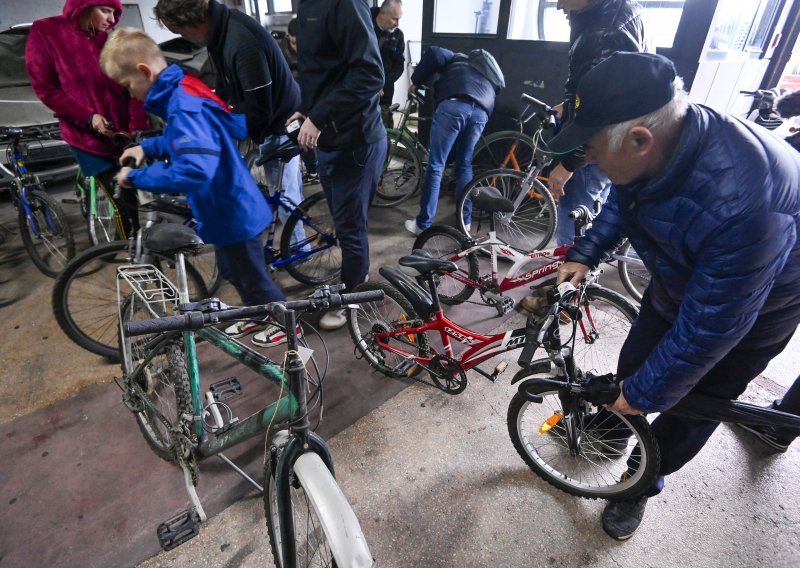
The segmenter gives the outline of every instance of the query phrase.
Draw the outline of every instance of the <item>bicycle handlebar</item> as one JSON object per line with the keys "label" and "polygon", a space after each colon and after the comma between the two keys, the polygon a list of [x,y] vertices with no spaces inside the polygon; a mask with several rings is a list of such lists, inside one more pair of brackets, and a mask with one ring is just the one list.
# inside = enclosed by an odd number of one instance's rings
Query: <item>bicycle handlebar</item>
{"label": "bicycle handlebar", "polygon": [[194,311],[180,315],[125,323],[121,326],[125,336],[133,336],[174,331],[198,330],[210,325],[232,320],[258,318],[266,315],[283,322],[283,315],[287,310],[310,311],[337,309],[350,304],[373,302],[383,299],[384,294],[382,290],[338,294],[334,293],[316,293],[310,299],[270,303],[262,305],[237,308],[223,309],[209,313]]}

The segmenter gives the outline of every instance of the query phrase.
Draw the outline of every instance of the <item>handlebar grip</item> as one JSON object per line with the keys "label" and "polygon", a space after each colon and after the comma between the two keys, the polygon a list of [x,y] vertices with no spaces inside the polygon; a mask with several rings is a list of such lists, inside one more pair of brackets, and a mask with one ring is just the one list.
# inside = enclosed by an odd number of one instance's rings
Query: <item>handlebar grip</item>
{"label": "handlebar grip", "polygon": [[124,336],[135,336],[184,330],[189,329],[195,330],[205,326],[207,315],[199,312],[191,312],[186,314],[139,321],[125,322],[122,326]]}
{"label": "handlebar grip", "polygon": [[372,291],[357,292],[341,294],[340,296],[341,300],[341,305],[374,302],[384,299],[384,294],[383,290],[370,290]]}
{"label": "handlebar grip", "polygon": [[545,103],[527,94],[523,93],[521,96],[521,101],[525,103],[536,107],[540,110],[546,112],[551,112],[551,107]]}

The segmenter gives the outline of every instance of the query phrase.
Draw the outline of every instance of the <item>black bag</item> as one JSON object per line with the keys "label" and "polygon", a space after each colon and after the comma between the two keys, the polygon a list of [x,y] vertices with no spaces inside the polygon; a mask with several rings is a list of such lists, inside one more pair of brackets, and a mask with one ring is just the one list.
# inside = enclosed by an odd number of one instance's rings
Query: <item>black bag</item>
{"label": "black bag", "polygon": [[477,71],[492,84],[496,92],[505,88],[505,82],[503,73],[494,57],[487,51],[483,49],[474,49],[468,53],[468,62],[471,67]]}

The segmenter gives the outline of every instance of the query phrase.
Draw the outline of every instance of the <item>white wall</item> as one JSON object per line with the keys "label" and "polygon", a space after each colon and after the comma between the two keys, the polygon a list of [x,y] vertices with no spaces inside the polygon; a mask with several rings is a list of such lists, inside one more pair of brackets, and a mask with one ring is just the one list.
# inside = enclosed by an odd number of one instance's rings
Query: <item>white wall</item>
{"label": "white wall", "polygon": [[410,75],[413,71],[408,64],[409,60],[408,45],[408,41],[417,42],[421,41],[423,12],[422,9],[422,0],[406,0],[403,4],[403,17],[400,22],[400,27],[404,34],[406,42],[406,67],[407,71],[395,84],[394,102],[405,103],[410,82]]}

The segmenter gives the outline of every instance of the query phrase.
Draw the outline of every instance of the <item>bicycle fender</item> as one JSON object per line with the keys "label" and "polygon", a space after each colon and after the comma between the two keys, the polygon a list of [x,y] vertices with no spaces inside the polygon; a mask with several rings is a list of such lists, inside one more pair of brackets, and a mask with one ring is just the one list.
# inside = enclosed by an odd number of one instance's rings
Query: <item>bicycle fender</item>
{"label": "bicycle fender", "polygon": [[553,372],[551,361],[548,359],[539,359],[541,360],[534,361],[527,367],[513,377],[511,381],[512,385],[534,374],[552,374]]}
{"label": "bicycle fender", "polygon": [[350,568],[373,567],[375,563],[369,549],[364,535],[357,518],[346,498],[327,467],[316,453],[306,453],[298,457],[294,465],[294,471],[314,509],[331,546],[331,550],[338,566]]}
{"label": "bicycle fender", "polygon": [[410,277],[396,267],[384,266],[379,269],[379,273],[410,302],[418,316],[424,319],[428,319],[433,313],[433,301],[430,293],[421,287]]}

